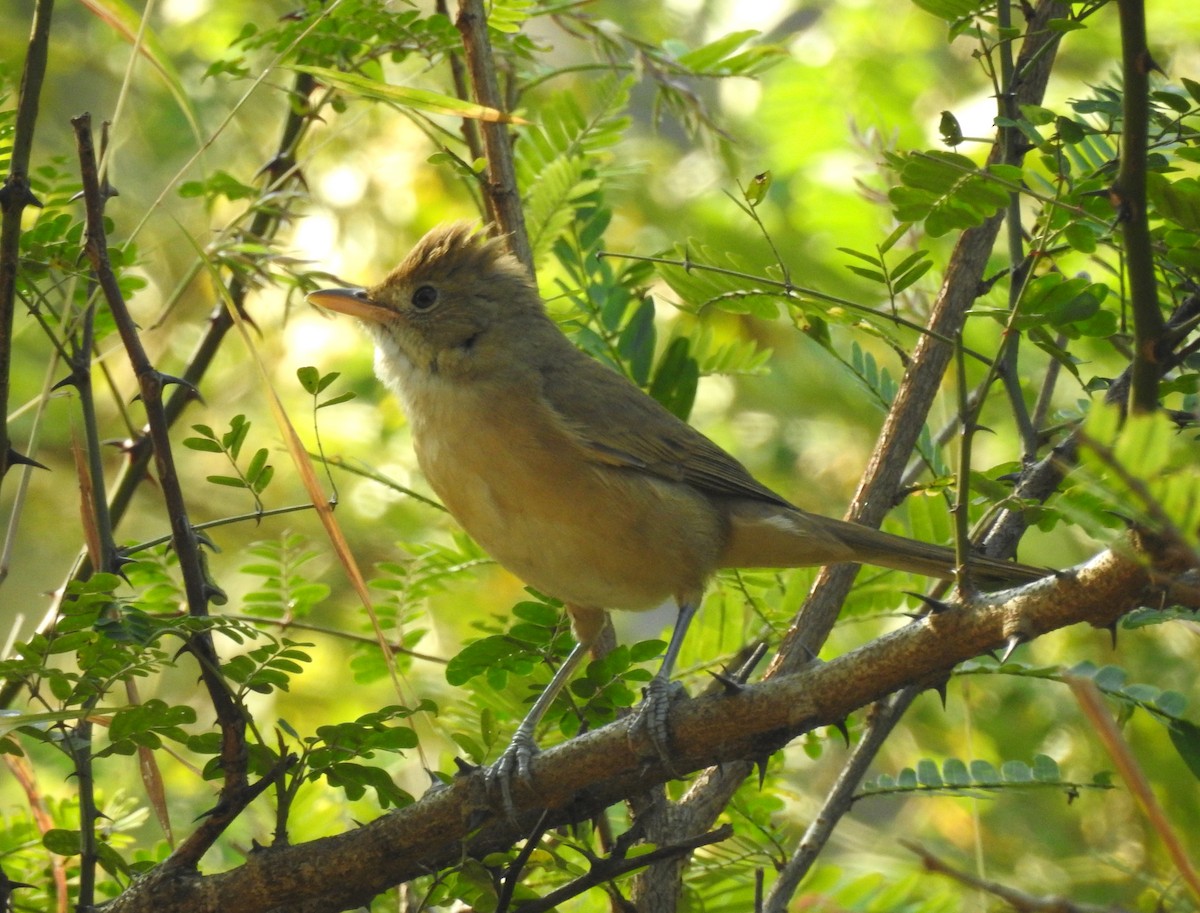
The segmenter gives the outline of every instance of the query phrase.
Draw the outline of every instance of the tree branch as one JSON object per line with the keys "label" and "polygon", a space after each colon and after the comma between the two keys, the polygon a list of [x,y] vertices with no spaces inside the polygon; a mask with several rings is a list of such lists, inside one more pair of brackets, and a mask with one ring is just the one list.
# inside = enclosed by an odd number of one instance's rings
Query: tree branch
{"label": "tree branch", "polygon": [[[509,249],[526,268],[531,276],[537,275],[526,230],[519,191],[517,187],[511,143],[506,124],[498,122],[483,122],[481,128],[487,156],[489,180],[484,189],[489,218],[508,239]],[[506,112],[507,106],[498,85],[483,0],[461,0],[455,24],[462,36],[466,59],[471,74],[476,102]]]}
{"label": "tree branch", "polygon": [[27,205],[41,206],[30,190],[28,173],[41,89],[47,63],[53,0],[38,0],[34,8],[34,15],[19,95],[12,141],[10,171],[0,192],[0,344],[0,484],[10,465],[29,461],[13,449],[8,429],[9,397],[12,364],[11,358],[22,214]]}
{"label": "tree branch", "polygon": [[[975,301],[1003,218],[999,215],[961,235],[952,256],[925,332],[920,336],[846,518],[876,528],[897,500],[906,459],[913,452],[954,349],[938,337],[955,338],[960,334],[966,314]],[[822,568],[806,602],[798,612],[766,674],[766,678],[793,673],[809,664],[829,635],[857,574],[856,565],[836,565]],[[1058,0],[1041,0],[1027,24],[1027,34],[1016,65],[1023,77],[1016,88],[1017,103],[1038,103],[1044,93],[1061,33],[1048,28],[1049,20],[1063,16],[1066,7]],[[673,813],[672,828],[677,836],[708,830],[751,767],[746,761],[727,771],[701,777]],[[655,891],[660,897],[677,897],[684,867],[677,861],[652,868],[638,876],[638,883],[658,878],[659,888],[635,884],[635,892]],[[989,161],[1000,161],[1005,151],[998,142],[991,151]]]}
{"label": "tree branch", "polygon": [[[174,462],[162,392],[168,379],[154,368],[144,348],[109,261],[103,218],[104,198],[99,178],[89,114],[72,117],[78,147],[86,217],[86,234],[84,248],[96,280],[108,306],[139,386],[166,512],[172,529],[172,546],[178,558],[189,611],[195,617],[206,616],[214,588],[206,576],[198,538],[193,529]],[[246,780],[247,752],[245,738],[246,719],[242,710],[229,694],[219,668],[219,660],[210,633],[203,632],[192,635],[186,647],[195,657],[222,731],[221,763],[225,777],[220,800],[199,829],[171,856],[174,865],[192,866],[246,804],[255,793]]]}
{"label": "tree branch", "polygon": [[1174,553],[1154,554],[1154,578],[1139,556],[1141,545],[1157,551],[1156,540],[1129,543],[1137,553],[1107,551],[1073,571],[909,624],[834,660],[745,688],[735,695],[717,694],[675,704],[672,710],[673,770],[665,769],[643,737],[631,743],[628,720],[619,721],[540,753],[532,763],[534,791],[515,791],[516,821],[507,817],[498,796],[488,796],[482,770],[457,779],[411,805],[354,830],[302,844],[257,850],[241,867],[208,877],[161,866],[134,883],[123,895],[102,908],[107,913],[155,913],[164,908],[183,913],[256,913],[320,899],[321,910],[352,909],[392,886],[473,857],[504,850],[523,838],[549,808],[548,828],[586,819],[603,809],[687,772],[705,769],[708,779],[735,776],[739,761],[769,754],[807,730],[841,721],[852,711],[905,687],[941,681],[956,664],[1004,644],[1015,632],[1027,638],[1083,621],[1102,628],[1143,600],[1158,574],[1174,574],[1187,566]]}
{"label": "tree branch", "polygon": [[1149,120],[1149,72],[1156,67],[1146,44],[1144,0],[1118,0],[1122,47],[1123,102],[1121,151],[1119,171],[1111,190],[1121,225],[1134,326],[1134,354],[1129,406],[1135,412],[1150,412],[1158,408],[1158,382],[1162,371],[1154,360],[1154,350],[1163,329],[1163,317],[1159,306],[1148,220],[1146,190],[1147,148]]}

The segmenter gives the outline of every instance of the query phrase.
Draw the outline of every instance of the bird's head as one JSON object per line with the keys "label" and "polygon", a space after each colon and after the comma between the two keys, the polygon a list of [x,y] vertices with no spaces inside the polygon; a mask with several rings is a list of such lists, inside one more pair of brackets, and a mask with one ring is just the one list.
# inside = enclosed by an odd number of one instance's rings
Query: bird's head
{"label": "bird's head", "polygon": [[380,374],[389,373],[402,382],[409,373],[454,374],[488,370],[497,359],[511,358],[512,340],[520,337],[521,323],[544,321],[544,307],[525,269],[505,248],[501,239],[490,239],[473,231],[469,223],[461,222],[435,228],[424,236],[407,256],[383,281],[369,288],[332,288],[309,293],[308,299],[321,307],[356,317],[366,326],[377,346]]}

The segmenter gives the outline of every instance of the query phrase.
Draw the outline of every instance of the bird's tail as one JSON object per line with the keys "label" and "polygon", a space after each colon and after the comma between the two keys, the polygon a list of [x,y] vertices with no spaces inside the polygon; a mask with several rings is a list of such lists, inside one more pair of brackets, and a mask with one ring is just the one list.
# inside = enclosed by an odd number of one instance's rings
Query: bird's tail
{"label": "bird's tail", "polygon": [[[898,536],[856,524],[768,504],[743,502],[730,511],[730,538],[720,563],[723,567],[794,567],[849,562],[879,566],[951,580],[958,564],[952,549]],[[981,583],[1015,585],[1046,577],[1050,570],[979,556],[969,556],[967,567],[974,580]]]}

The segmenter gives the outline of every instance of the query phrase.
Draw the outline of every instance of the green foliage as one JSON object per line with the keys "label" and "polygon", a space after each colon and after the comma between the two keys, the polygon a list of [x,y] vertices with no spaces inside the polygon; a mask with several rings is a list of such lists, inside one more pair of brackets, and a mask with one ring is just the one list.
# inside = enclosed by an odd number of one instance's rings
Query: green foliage
{"label": "green foliage", "polygon": [[352,800],[361,798],[367,789],[373,790],[381,807],[401,807],[412,802],[412,797],[396,785],[387,772],[377,767],[360,763],[374,758],[380,753],[395,754],[417,747],[417,733],[408,725],[391,725],[397,721],[407,720],[415,713],[426,713],[435,709],[431,702],[425,701],[414,709],[394,705],[363,715],[352,721],[317,728],[316,736],[302,739],[304,747],[303,774],[310,781],[321,777]]}
{"label": "green foliage", "polygon": [[539,122],[523,130],[515,161],[517,180],[523,196],[527,231],[535,259],[542,260],[567,228],[595,205],[595,194],[612,176],[613,150],[629,126],[629,119],[623,113],[628,104],[631,80],[607,76],[594,87],[594,112],[585,113],[574,93],[564,92],[555,95],[539,108]]}
{"label": "green foliage", "polygon": [[975,227],[996,214],[1008,201],[1010,192],[1019,188],[1022,176],[1019,167],[992,164],[981,170],[968,158],[957,153],[935,150],[916,152],[892,160],[902,184],[889,192],[895,216],[900,222],[922,222],[927,233],[932,237],[938,237],[950,231]]}
{"label": "green foliage", "polygon": [[239,458],[251,426],[245,415],[237,414],[230,421],[229,430],[219,435],[208,425],[196,424],[191,427],[199,436],[184,439],[183,444],[190,449],[200,452],[220,453],[225,455],[236,475],[208,475],[206,480],[215,485],[249,490],[254,498],[256,510],[263,511],[263,503],[260,497],[274,475],[274,467],[268,463],[269,455],[267,448],[258,448],[243,469],[239,464]]}
{"label": "green foliage", "polygon": [[246,608],[261,619],[303,619],[310,615],[314,609],[330,595],[330,588],[327,584],[311,581],[311,571],[305,567],[320,555],[309,547],[303,536],[294,534],[286,535],[277,541],[263,541],[251,545],[247,551],[258,560],[240,567],[243,573],[261,578],[257,588],[242,596]]}
{"label": "green foliage", "polygon": [[703,244],[689,243],[688,247],[678,246],[674,249],[675,260],[661,264],[659,269],[661,277],[689,308],[701,311],[713,305],[734,313],[742,313],[766,320],[778,317],[781,293],[773,288],[779,284],[769,280],[760,288],[752,268],[733,251],[724,251],[719,255]]}
{"label": "green foliage", "polygon": [[[449,780],[451,745],[476,764],[490,761],[573,644],[559,603],[518,586],[449,520],[414,471],[405,416],[377,391],[361,339],[308,315],[296,293],[326,283],[325,267],[369,278],[427,226],[462,214],[489,189],[486,157],[463,139],[463,117],[493,116],[460,96],[450,62],[463,40],[449,16],[377,0],[306,1],[240,9],[212,4],[203,18],[166,28],[113,3],[59,12],[29,182],[40,204],[22,216],[13,331],[0,341],[12,358],[7,444],[52,468],[17,485],[19,466],[5,478],[2,618],[14,631],[0,664],[7,694],[0,749],[12,767],[0,847],[19,911],[97,904],[161,861],[227,798],[231,743],[244,748],[246,781],[257,797],[208,852],[203,871],[235,869],[252,846],[304,840],[409,804],[426,785],[422,764]],[[661,6],[507,0],[488,4],[491,48],[512,126],[517,182],[539,278],[552,314],[572,340],[746,460],[754,473],[804,506],[836,514],[852,491],[883,413],[896,399],[960,232],[1005,214],[1022,221],[995,251],[962,331],[941,341],[968,353],[916,443],[902,504],[885,527],[929,542],[952,543],[957,493],[972,525],[1017,510],[1035,530],[1022,546],[1026,562],[1065,567],[1142,523],[1185,553],[1200,547],[1196,438],[1200,377],[1186,304],[1200,278],[1200,86],[1165,49],[1152,80],[1147,190],[1158,308],[1179,321],[1183,356],[1160,382],[1161,411],[1132,417],[1102,403],[1129,365],[1134,321],[1118,174],[1124,114],[1112,3],[1075,4],[1052,26],[1069,58],[1048,101],[978,117],[975,99],[1012,96],[1003,55],[1020,47],[1022,15],[1002,29],[998,5],[964,0],[829,6],[813,24],[741,6],[720,22],[711,3],[684,18]],[[960,665],[974,687],[970,741],[956,705],[935,718],[916,705],[858,797],[922,803],[923,817],[867,820],[885,851],[827,845],[791,906],[928,913],[962,908],[962,889],[930,877],[893,848],[896,820],[966,856],[976,840],[996,876],[1094,903],[1178,907],[1169,860],[1113,792],[1111,762],[1069,725],[1068,678],[1088,677],[1105,696],[1170,815],[1195,818],[1200,736],[1181,625],[1194,617],[1165,594],[1123,620],[1120,653],[1092,662],[1093,638],[1068,631],[1030,646],[1036,658]],[[109,258],[157,370],[193,379],[206,396],[202,418],[184,386],[168,412],[191,427],[175,460],[189,517],[168,516],[130,372],[88,268],[78,165],[59,125],[97,90],[118,101],[108,161],[120,193],[105,200]],[[839,734],[816,728],[742,784],[720,816],[736,834],[690,856],[684,908],[735,912],[754,908],[756,874],[782,868],[844,756]],[[410,885],[412,907],[494,909],[504,878],[517,879],[513,908],[586,876],[593,862],[648,853],[615,810],[604,823],[543,835],[515,870],[516,849],[462,862]],[[694,695],[713,670],[789,630],[817,572],[721,571],[682,656],[680,675]],[[551,742],[606,724],[635,703],[664,644],[636,637],[578,672],[544,724]],[[828,659],[881,634],[918,603],[915,575],[864,573],[830,642],[810,645]],[[369,580],[370,611],[360,609],[351,560],[330,546],[271,421],[276,396],[289,416],[307,415],[331,484],[321,517],[338,529]],[[1048,501],[1013,494],[1012,482],[1053,451],[1071,471]],[[11,171],[18,73],[0,69],[0,170]],[[91,400],[69,386],[50,391],[67,358],[91,347]],[[623,904],[633,873],[562,904],[585,911]],[[5,59],[24,60],[27,9],[0,10]],[[961,394],[980,404],[973,461],[960,476]],[[119,542],[119,574],[93,574],[86,550],[101,534]],[[199,596],[176,547],[182,518],[201,542]],[[1027,810],[1057,792],[1088,806],[1088,821]],[[1181,7],[1156,39],[1182,45],[1195,19]],[[989,797],[969,834],[960,816],[962,797]],[[219,490],[248,493],[254,510],[230,516]],[[1102,858],[1139,858],[1112,887]],[[997,137],[1026,154],[985,166]],[[268,364],[270,391],[245,369],[250,355]],[[170,846],[146,820],[177,816]],[[113,517],[97,516],[89,491],[109,492]],[[51,857],[66,864],[66,893],[57,898]],[[65,35],[90,51],[69,67]],[[133,33],[146,66],[126,67]],[[936,130],[953,149],[921,152]],[[226,337],[234,311],[248,333]],[[940,124],[911,121],[945,107]]]}
{"label": "green foliage", "polygon": [[896,775],[883,774],[863,784],[856,798],[915,793],[968,797],[985,795],[1011,789],[1049,788],[1061,790],[1072,796],[1087,788],[1112,789],[1111,774],[1099,773],[1089,782],[1076,782],[1064,779],[1056,762],[1048,756],[1040,754],[1033,758],[1032,765],[1016,760],[1007,760],[998,768],[987,760],[975,759],[967,763],[957,758],[947,758],[939,764],[932,759],[924,758],[918,761],[915,768],[905,768]]}

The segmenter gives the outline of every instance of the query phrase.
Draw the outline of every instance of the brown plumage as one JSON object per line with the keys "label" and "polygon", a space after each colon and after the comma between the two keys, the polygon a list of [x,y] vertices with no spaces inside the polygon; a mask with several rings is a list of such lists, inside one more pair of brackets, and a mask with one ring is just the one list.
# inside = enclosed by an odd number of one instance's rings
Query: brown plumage
{"label": "brown plumage", "polygon": [[[487,240],[460,222],[430,231],[394,271],[370,289],[331,289],[310,295],[318,305],[359,317],[376,342],[378,375],[402,399],[411,424],[419,463],[434,490],[467,532],[500,563],[534,587],[568,604],[578,641],[586,646],[601,628],[605,609],[645,610],[674,598],[681,618],[650,699],[664,688],[681,636],[711,574],[722,567],[788,567],[854,561],[942,577],[954,575],[955,555],[949,550],[802,511],[754,479],[738,461],[614,371],[578,351],[551,320],[525,271],[497,240]],[[1041,576],[1031,568],[982,558],[970,561],[971,571],[986,579],[1019,582]],[[518,759],[506,754],[507,772],[528,772],[528,743]],[[531,738],[534,722],[527,719],[518,735]]]}

